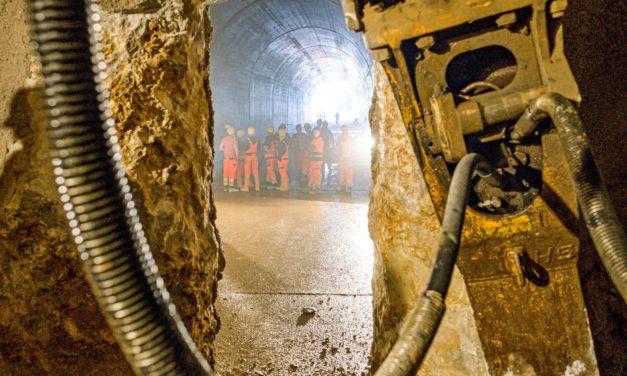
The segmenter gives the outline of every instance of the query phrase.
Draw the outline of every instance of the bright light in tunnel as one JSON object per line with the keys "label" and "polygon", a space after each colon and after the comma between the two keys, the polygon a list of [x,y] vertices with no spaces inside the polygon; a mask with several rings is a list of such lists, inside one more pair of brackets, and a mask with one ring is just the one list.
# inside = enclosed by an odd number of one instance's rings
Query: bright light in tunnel
{"label": "bright light in tunnel", "polygon": [[361,98],[359,86],[355,82],[336,80],[330,80],[321,82],[314,87],[311,92],[310,102],[308,104],[310,117],[325,119],[334,124],[336,120],[336,114],[339,114],[341,123],[352,121],[363,117],[363,109],[359,102]]}

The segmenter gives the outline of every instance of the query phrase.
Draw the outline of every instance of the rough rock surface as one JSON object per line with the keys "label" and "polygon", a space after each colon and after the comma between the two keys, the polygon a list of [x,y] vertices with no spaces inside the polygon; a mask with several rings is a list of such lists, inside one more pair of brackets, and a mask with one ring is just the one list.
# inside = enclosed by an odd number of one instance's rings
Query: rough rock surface
{"label": "rough rock surface", "polygon": [[[373,188],[371,192],[370,231],[375,243],[375,273],[373,281],[375,332],[373,347],[373,370],[377,367],[391,347],[397,335],[398,325],[416,297],[424,288],[436,244],[437,223],[417,166],[413,159],[396,104],[379,67],[371,116],[376,145],[373,155]],[[609,0],[572,0],[565,17],[565,50],[583,97],[580,110],[589,135],[593,152],[623,224],[627,224],[626,146],[627,130],[625,123],[627,108],[624,95],[626,54],[624,48],[626,37],[624,25],[627,5]],[[627,309],[606,274],[583,226],[580,232],[583,236],[580,253],[580,276],[589,316],[599,368],[603,374],[612,375],[624,374],[627,367],[627,354],[619,349],[627,348]],[[488,374],[481,355],[473,319],[463,285],[457,274],[454,278],[452,294],[447,298],[448,309],[440,331],[420,373],[427,375],[479,375]]]}
{"label": "rough rock surface", "polygon": [[[150,14],[142,14],[146,8],[110,8],[105,4],[104,10],[123,10],[125,14],[104,12],[104,26],[109,29],[105,43],[111,70],[112,104],[118,122],[124,160],[153,250],[175,301],[192,335],[204,353],[212,357],[213,336],[219,325],[213,304],[222,257],[214,222],[215,216],[210,185],[212,166],[211,107],[207,81],[210,26],[202,2],[170,1]],[[83,276],[65,224],[48,162],[44,130],[36,111],[37,97],[34,90],[24,88],[30,73],[29,41],[24,0],[8,0],[0,4],[0,156],[0,369],[2,374],[101,375],[126,375],[131,373],[102,318]]]}
{"label": "rough rock surface", "polygon": [[[370,116],[373,136],[375,140],[372,161],[372,172],[373,180],[369,216],[370,233],[375,245],[375,266],[373,280],[374,330],[372,369],[376,369],[388,353],[397,337],[399,328],[406,313],[411,309],[426,285],[436,250],[439,225],[421,173],[410,144],[390,85],[381,66],[376,63],[375,76],[375,91]],[[422,375],[481,375],[487,372],[466,290],[460,274],[456,271],[447,299],[447,311],[432,347],[421,369]]]}

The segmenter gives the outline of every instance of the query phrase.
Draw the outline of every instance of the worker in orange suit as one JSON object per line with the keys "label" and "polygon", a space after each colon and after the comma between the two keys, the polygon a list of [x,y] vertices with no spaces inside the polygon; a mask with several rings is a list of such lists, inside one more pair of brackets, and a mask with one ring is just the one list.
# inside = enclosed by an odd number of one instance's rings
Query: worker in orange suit
{"label": "worker in orange suit", "polygon": [[310,165],[309,174],[309,181],[310,193],[319,193],[321,186],[322,170],[324,147],[324,141],[321,136],[320,129],[316,127],[313,131],[313,137],[311,142],[309,145]]}
{"label": "worker in orange suit", "polygon": [[280,185],[279,190],[284,192],[289,190],[289,176],[288,172],[289,160],[289,138],[288,140],[287,132],[285,128],[280,128],[278,134],[278,145],[277,149],[278,153],[277,163],[280,176]]}
{"label": "worker in orange suit", "polygon": [[340,185],[339,190],[344,190],[347,192],[352,192],[353,176],[353,140],[349,133],[347,125],[343,125],[341,128],[341,133],[336,145],[337,147],[339,163],[339,183]]}
{"label": "worker in orange suit", "polygon": [[242,190],[244,187],[244,175],[245,159],[245,155],[244,151],[245,151],[247,147],[247,143],[245,137],[245,132],[243,129],[239,129],[236,134],[238,143],[238,161],[236,173],[236,181],[238,189]]}
{"label": "worker in orange suit", "polygon": [[255,180],[255,191],[260,191],[259,165],[258,160],[258,151],[259,141],[256,137],[256,131],[254,127],[248,127],[248,136],[246,140],[245,158],[244,179],[244,192],[248,192],[250,185],[250,175],[252,174]]}
{"label": "worker in orange suit", "polygon": [[275,167],[276,162],[277,150],[277,143],[275,135],[273,126],[268,126],[267,130],[267,134],[264,143],[263,148],[263,152],[264,158],[266,165],[266,183],[268,189],[274,189],[277,183],[277,179]]}
{"label": "worker in orange suit", "polygon": [[227,134],[222,140],[218,148],[224,153],[224,160],[223,165],[224,169],[223,176],[223,185],[225,191],[233,192],[238,191],[235,185],[235,181],[238,159],[239,155],[237,141],[236,137],[234,136],[235,132],[233,127],[229,125],[225,126]]}

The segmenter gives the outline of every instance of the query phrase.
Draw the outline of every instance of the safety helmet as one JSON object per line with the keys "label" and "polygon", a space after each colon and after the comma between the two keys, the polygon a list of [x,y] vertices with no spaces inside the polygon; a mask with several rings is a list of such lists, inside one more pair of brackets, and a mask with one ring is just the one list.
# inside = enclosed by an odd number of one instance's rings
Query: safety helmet
{"label": "safety helmet", "polygon": [[278,132],[279,137],[282,138],[286,138],[284,137],[288,134],[287,133],[286,129],[282,128],[280,128]]}
{"label": "safety helmet", "polygon": [[249,127],[247,132],[249,136],[254,136],[256,133],[256,129],[253,127]]}
{"label": "safety helmet", "polygon": [[267,131],[269,134],[273,134],[274,132],[274,127],[272,126],[268,126],[267,129]]}
{"label": "safety helmet", "polygon": [[245,135],[245,131],[243,129],[239,129],[237,132],[237,136],[241,138],[242,137]]}
{"label": "safety helmet", "polygon": [[227,132],[227,134],[232,136],[233,134],[234,136],[235,130],[232,126],[230,126],[226,128]]}

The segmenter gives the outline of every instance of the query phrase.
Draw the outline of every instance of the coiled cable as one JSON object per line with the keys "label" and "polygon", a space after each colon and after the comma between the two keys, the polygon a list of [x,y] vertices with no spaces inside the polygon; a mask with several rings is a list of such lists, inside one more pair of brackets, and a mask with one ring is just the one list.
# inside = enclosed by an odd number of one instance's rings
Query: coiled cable
{"label": "coiled cable", "polygon": [[543,119],[550,117],[554,124],[561,140],[572,175],[579,204],[588,230],[598,253],[610,277],[625,301],[627,301],[627,239],[623,227],[613,206],[606,186],[602,180],[590,149],[588,138],[581,119],[573,103],[563,96],[556,93],[544,94],[532,101],[523,115],[518,121],[511,132],[511,136],[514,141],[519,141],[533,132]]}
{"label": "coiled cable", "polygon": [[107,102],[108,92],[105,85],[106,74],[102,51],[100,18],[97,0],[29,0],[33,41],[40,60],[44,82],[43,105],[47,114],[49,147],[57,185],[70,228],[88,281],[110,328],[135,373],[139,375],[212,375],[212,370],[195,346],[171,300],[147,242],[121,161],[114,125]]}

